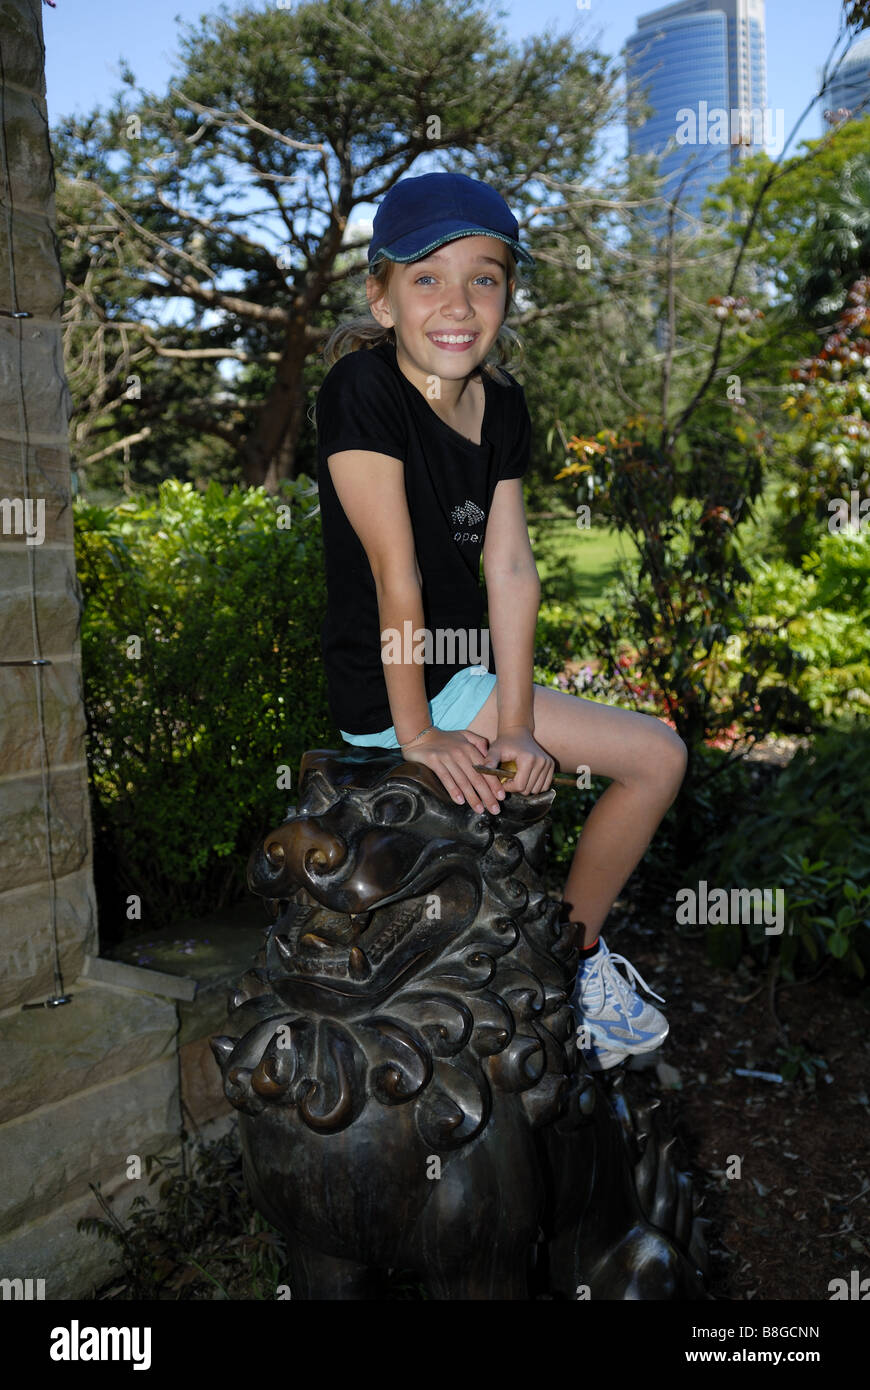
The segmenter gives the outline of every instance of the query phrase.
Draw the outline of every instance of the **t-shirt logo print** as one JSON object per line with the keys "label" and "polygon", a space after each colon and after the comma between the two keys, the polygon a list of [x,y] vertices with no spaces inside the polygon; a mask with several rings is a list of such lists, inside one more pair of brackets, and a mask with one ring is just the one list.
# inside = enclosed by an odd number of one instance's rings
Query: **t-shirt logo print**
{"label": "t-shirt logo print", "polygon": [[[465,525],[471,527],[476,526],[485,520],[486,513],[469,498],[465,502],[453,508],[451,512],[451,520],[456,527],[461,528]],[[460,543],[467,541],[477,544],[481,539],[481,534],[475,531],[458,529],[454,535],[454,540]]]}
{"label": "t-shirt logo print", "polygon": [[451,519],[455,525],[459,526],[465,523],[472,524],[480,523],[485,517],[485,513],[472,500],[467,500],[462,504],[454,507],[451,513]]}

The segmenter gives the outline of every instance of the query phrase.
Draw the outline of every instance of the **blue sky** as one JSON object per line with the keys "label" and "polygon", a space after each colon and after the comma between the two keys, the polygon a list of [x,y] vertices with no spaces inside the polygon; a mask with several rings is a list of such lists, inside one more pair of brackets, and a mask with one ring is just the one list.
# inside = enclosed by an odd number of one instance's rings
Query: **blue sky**
{"label": "blue sky", "polygon": [[[118,74],[120,58],[126,59],[139,83],[158,92],[164,89],[174,63],[178,30],[175,17],[194,24],[201,14],[215,13],[221,7],[206,0],[152,0],[133,6],[126,0],[57,0],[55,10],[43,4],[46,57],[47,105],[52,123],[62,115],[88,111],[96,104],[107,105],[111,94],[121,86]],[[785,132],[789,132],[817,83],[817,69],[831,49],[842,11],[841,0],[766,0],[768,105],[785,110]],[[501,0],[505,30],[517,41],[550,25],[563,34],[575,24],[599,36],[599,47],[615,56],[635,26],[636,16],[657,6],[637,0],[590,0],[588,9],[578,10],[576,0]],[[797,138],[819,136],[822,127],[815,111],[806,120]]]}

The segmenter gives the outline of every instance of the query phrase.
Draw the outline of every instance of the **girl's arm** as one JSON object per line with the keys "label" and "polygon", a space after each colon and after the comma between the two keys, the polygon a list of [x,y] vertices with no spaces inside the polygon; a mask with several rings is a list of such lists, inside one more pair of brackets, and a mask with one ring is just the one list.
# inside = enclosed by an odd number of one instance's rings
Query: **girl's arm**
{"label": "girl's arm", "polygon": [[523,502],[521,478],[502,479],[496,486],[487,522],[483,553],[483,563],[488,599],[490,635],[497,662],[498,718],[498,736],[520,726],[534,733],[533,694],[534,643],[541,588],[530,543]]}
{"label": "girl's arm", "polygon": [[540,600],[540,585],[537,574],[518,571],[488,580],[490,634],[497,662],[498,738],[510,730],[522,727],[534,734],[533,693],[533,658],[537,616]]}
{"label": "girl's arm", "polygon": [[[399,744],[408,743],[429,726],[431,721],[425,688],[424,665],[400,661],[384,663],[384,676],[393,724]],[[376,579],[380,627],[381,633],[390,630],[398,633],[403,642],[406,621],[410,621],[412,634],[425,626],[421,586],[415,574],[400,573],[396,568]]]}
{"label": "girl's arm", "polygon": [[512,760],[518,770],[502,785],[506,791],[524,794],[548,789],[556,762],[534,739],[534,643],[540,595],[540,582],[529,542],[520,478],[503,478],[495,487],[484,543],[484,568],[488,594],[490,633],[497,663],[498,724],[496,737],[489,750],[487,765],[497,766],[500,762]]}

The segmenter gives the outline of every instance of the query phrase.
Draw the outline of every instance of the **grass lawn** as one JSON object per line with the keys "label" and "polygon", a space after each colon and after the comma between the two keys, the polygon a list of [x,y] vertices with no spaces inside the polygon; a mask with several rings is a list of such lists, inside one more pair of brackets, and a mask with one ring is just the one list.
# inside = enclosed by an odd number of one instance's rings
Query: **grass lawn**
{"label": "grass lawn", "polygon": [[633,551],[633,544],[626,536],[609,527],[595,526],[589,529],[578,529],[573,518],[529,522],[529,533],[542,586],[542,601],[574,602],[593,609],[601,608],[603,591],[617,575],[622,558]]}

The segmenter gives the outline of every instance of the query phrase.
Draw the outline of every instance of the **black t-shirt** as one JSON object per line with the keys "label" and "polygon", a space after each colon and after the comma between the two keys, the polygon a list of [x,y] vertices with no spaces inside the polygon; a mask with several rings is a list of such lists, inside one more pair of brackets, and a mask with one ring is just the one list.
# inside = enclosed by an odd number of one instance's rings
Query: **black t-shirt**
{"label": "black t-shirt", "polygon": [[[522,386],[508,373],[510,385],[501,385],[481,370],[486,402],[479,446],[464,438],[437,415],[422,392],[400,372],[393,343],[351,351],[332,365],[319,390],[315,407],[318,449],[318,480],[328,597],[327,612],[321,631],[330,712],[338,728],[353,734],[376,733],[393,723],[384,676],[376,587],[366,552],[339,502],[327,464],[328,456],[343,450],[362,449],[386,454],[403,460],[405,487],[421,578],[425,628],[433,633],[432,660],[423,663],[426,698],[430,701],[461,668],[481,662],[495,671],[495,656],[482,639],[483,594],[480,582],[480,561],[487,518],[496,484],[503,478],[522,477],[529,465],[531,424]],[[463,654],[461,646],[439,645],[434,635],[440,628],[476,632]]]}

